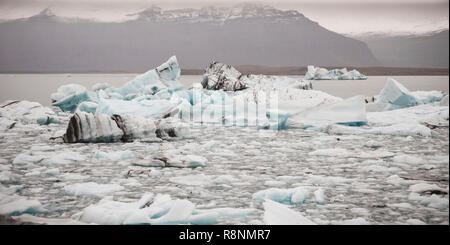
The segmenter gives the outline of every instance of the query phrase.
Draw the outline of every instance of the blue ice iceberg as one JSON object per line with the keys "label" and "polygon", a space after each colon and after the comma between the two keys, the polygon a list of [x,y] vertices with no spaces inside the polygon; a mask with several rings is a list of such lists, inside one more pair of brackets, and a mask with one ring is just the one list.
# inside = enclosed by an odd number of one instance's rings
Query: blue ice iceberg
{"label": "blue ice iceberg", "polygon": [[148,71],[145,73],[137,76],[120,88],[113,88],[106,84],[97,84],[92,88],[96,91],[89,91],[83,86],[76,84],[72,84],[64,85],[58,88],[57,92],[52,94],[51,97],[53,105],[58,107],[65,111],[74,112],[80,103],[85,102],[92,102],[99,103],[99,99],[131,100],[137,98],[151,99],[158,98],[169,98],[172,93],[176,91],[183,90],[183,85],[178,82],[180,75],[180,69],[176,57],[172,56],[169,60],[156,68]]}
{"label": "blue ice iceberg", "polygon": [[388,78],[385,86],[377,97],[375,102],[367,103],[367,110],[371,112],[386,111],[409,107],[441,101],[444,97],[443,93],[439,91],[420,91],[410,92],[407,88],[397,81],[392,78]]}
{"label": "blue ice iceberg", "polygon": [[380,93],[378,99],[376,103],[381,105],[385,105],[384,110],[396,109],[401,108],[415,106],[421,104],[412,93],[408,89],[398,82],[392,78],[388,78],[385,86]]}
{"label": "blue ice iceberg", "polygon": [[60,108],[61,110],[66,111],[74,112],[80,103],[87,101],[91,101],[95,102],[99,99],[95,92],[89,91],[84,87],[80,85],[76,84],[68,84],[62,86],[58,88],[57,92],[51,94],[52,105]]}

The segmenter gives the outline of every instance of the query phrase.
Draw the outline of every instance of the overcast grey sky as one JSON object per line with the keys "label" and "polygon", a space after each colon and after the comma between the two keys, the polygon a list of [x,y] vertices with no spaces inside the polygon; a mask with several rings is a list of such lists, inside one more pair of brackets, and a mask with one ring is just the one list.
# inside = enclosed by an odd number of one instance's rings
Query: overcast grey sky
{"label": "overcast grey sky", "polygon": [[[255,2],[259,2],[273,6],[280,9],[294,9],[323,26],[331,30],[342,33],[385,32],[425,32],[431,30],[448,28],[449,14],[448,10],[449,0],[443,0],[322,0],[260,0]],[[241,0],[139,0],[131,0],[127,1],[121,0],[0,0],[0,19],[11,19],[27,17],[36,14],[48,6],[56,15],[68,17],[77,17],[93,19],[100,21],[122,21],[128,19],[127,14],[137,12],[154,4],[165,9],[192,8],[199,8],[206,5],[227,6],[249,1]]]}

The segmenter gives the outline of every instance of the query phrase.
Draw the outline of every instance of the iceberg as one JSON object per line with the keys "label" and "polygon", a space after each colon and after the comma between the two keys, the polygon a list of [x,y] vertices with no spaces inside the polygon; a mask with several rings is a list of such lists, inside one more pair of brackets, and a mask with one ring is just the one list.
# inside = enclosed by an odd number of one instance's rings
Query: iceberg
{"label": "iceberg", "polygon": [[366,80],[367,78],[368,77],[362,74],[358,71],[354,69],[354,70],[349,71],[348,72],[346,68],[329,70],[323,68],[311,66],[307,66],[307,72],[305,75],[304,79],[307,80]]}
{"label": "iceberg", "polygon": [[444,101],[441,105],[445,106],[445,95],[439,91],[420,91],[410,92],[407,88],[397,81],[392,78],[388,78],[385,86],[380,93],[373,102],[367,103],[367,111],[372,112],[378,112],[382,111],[395,110],[408,107],[413,107],[419,105],[428,104],[436,102]]}
{"label": "iceberg", "polygon": [[370,103],[366,106],[368,111],[381,111],[392,110],[419,105],[421,103],[408,89],[398,82],[392,78],[388,78],[385,87],[381,91],[377,99],[374,103]]}
{"label": "iceberg", "polygon": [[[52,105],[60,108],[64,111],[74,112],[82,102],[88,102],[99,103],[101,99],[131,100],[137,98],[150,99],[154,97],[161,97],[163,93],[165,93],[170,96],[173,92],[183,89],[183,85],[178,82],[180,75],[180,69],[176,57],[172,56],[169,60],[156,68],[137,76],[120,88],[114,88],[105,83],[95,84],[92,89],[95,91],[90,91],[78,84],[70,84],[59,87],[57,91],[51,95]],[[82,108],[93,108],[92,104],[90,106]]]}
{"label": "iceberg", "polygon": [[189,129],[185,124],[174,118],[158,119],[158,120],[143,118],[145,117],[126,115],[122,116],[118,115],[114,115],[110,116],[106,114],[100,114],[96,115],[89,113],[81,112],[77,112],[70,119],[66,132],[62,137],[64,143],[115,142],[119,141],[126,142],[130,142],[136,139],[143,141],[158,141],[162,139],[177,137],[182,137],[188,134]]}

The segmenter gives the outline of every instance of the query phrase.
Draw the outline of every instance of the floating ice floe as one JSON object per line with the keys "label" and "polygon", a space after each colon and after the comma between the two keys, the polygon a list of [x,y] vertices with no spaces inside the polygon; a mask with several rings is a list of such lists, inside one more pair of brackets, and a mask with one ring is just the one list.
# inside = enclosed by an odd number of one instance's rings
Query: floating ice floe
{"label": "floating ice floe", "polygon": [[125,160],[135,158],[135,156],[132,151],[128,150],[124,150],[126,151],[119,151],[109,152],[97,151],[95,155],[95,158],[100,159],[110,160],[113,161]]}
{"label": "floating ice floe", "polygon": [[422,183],[418,183],[410,186],[409,189],[411,192],[420,193],[424,193],[428,192],[433,193],[440,193],[447,194],[448,192],[448,190],[446,190],[440,187],[435,184]]}
{"label": "floating ice floe", "polygon": [[52,123],[59,124],[63,119],[54,112],[54,111],[47,107],[45,107],[40,104],[36,102],[22,101],[5,101],[0,107],[0,130],[6,130],[11,129],[16,126],[17,123],[26,124],[32,124],[47,125]]}
{"label": "floating ice floe", "polygon": [[313,128],[323,129],[325,127],[332,124],[336,124],[352,126],[359,126],[367,124],[366,107],[363,96],[355,96],[348,99],[330,104],[322,105],[317,106],[289,117],[287,124],[288,127]]}
{"label": "floating ice floe", "polygon": [[14,219],[21,222],[30,222],[34,224],[51,225],[89,225],[89,224],[82,222],[77,221],[69,218],[47,218],[35,216],[28,214],[23,214],[19,216],[15,216]]}
{"label": "floating ice floe", "polygon": [[380,135],[403,136],[413,136],[432,137],[432,130],[424,125],[403,123],[404,124],[396,124],[388,126],[370,127],[352,127],[340,125],[332,125],[328,126],[325,132],[336,135],[357,134],[355,135]]}
{"label": "floating ice floe", "polygon": [[308,219],[298,212],[294,211],[290,209],[285,205],[266,199],[263,204],[264,206],[264,223],[267,225],[316,225],[315,223]]}
{"label": "floating ice floe", "polygon": [[448,194],[446,198],[436,194],[432,194],[431,196],[427,195],[423,195],[413,192],[412,191],[408,197],[408,199],[412,201],[416,201],[423,205],[427,207],[434,208],[442,210],[448,210],[449,204]]}
{"label": "floating ice floe", "polygon": [[10,171],[1,171],[0,174],[0,183],[2,184],[6,184],[10,183],[15,182],[18,180],[18,176],[14,174]]}
{"label": "floating ice floe", "polygon": [[89,182],[85,183],[80,183],[68,185],[64,186],[64,190],[69,194],[77,196],[88,196],[101,197],[105,196],[114,192],[120,191],[124,189],[125,188],[121,186],[116,184],[100,184],[93,182]]}
{"label": "floating ice floe", "polygon": [[162,156],[154,156],[147,158],[137,160],[133,161],[133,165],[143,166],[148,167],[177,167],[182,168],[186,167],[188,168],[205,167],[206,165],[207,159],[201,156],[191,155],[190,154],[186,155],[163,154]]}
{"label": "floating ice floe", "polygon": [[330,222],[330,224],[335,225],[370,225],[370,222],[367,221],[363,218],[359,217],[357,218],[351,219],[338,221],[334,221]]}
{"label": "floating ice floe", "polygon": [[114,201],[109,197],[102,199],[98,204],[92,205],[86,208],[81,212],[72,217],[82,222],[106,225],[124,225],[141,224],[164,225],[189,224],[213,224],[217,223],[219,219],[228,219],[244,217],[254,213],[255,209],[243,209],[221,208],[199,209],[191,202],[187,200],[173,199],[166,195],[147,193],[138,201],[129,203]]}
{"label": "floating ice floe", "polygon": [[267,199],[278,202],[282,203],[295,204],[301,204],[305,202],[309,198],[310,192],[307,188],[303,187],[298,187],[294,188],[286,189],[272,188],[256,192],[252,197],[254,201],[255,200],[262,202]]}
{"label": "floating ice floe", "polygon": [[304,79],[309,80],[366,80],[368,76],[362,75],[359,71],[355,70],[347,71],[347,68],[328,70],[324,68],[323,68],[311,66],[307,66],[307,72],[305,75]]}
{"label": "floating ice floe", "polygon": [[0,192],[0,214],[12,216],[16,216],[25,213],[29,213],[31,214],[44,212],[46,211],[42,204],[37,200],[29,199],[14,194],[12,195],[8,195]]}

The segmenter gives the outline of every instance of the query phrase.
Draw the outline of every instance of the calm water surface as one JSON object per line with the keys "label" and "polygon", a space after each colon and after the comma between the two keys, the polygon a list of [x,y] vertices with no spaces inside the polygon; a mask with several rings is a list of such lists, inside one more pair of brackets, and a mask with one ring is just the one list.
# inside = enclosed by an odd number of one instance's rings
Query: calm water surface
{"label": "calm water surface", "polygon": [[[7,100],[23,100],[36,101],[46,106],[50,106],[50,94],[56,91],[59,86],[71,83],[78,83],[90,89],[95,83],[101,83],[106,82],[115,87],[119,87],[131,80],[138,74],[0,74],[0,102]],[[313,81],[313,85],[314,89],[323,91],[336,96],[346,98],[360,94],[368,96],[372,96],[378,94],[384,86],[388,76],[370,76],[368,80],[356,81],[348,80],[334,81]],[[425,91],[434,90],[442,91],[448,94],[449,88],[449,76],[393,76],[393,78],[405,85],[410,91],[423,90]],[[190,88],[193,83],[201,81],[202,76],[196,75],[182,75],[181,82],[186,88]],[[300,79],[304,76],[291,76]]]}

